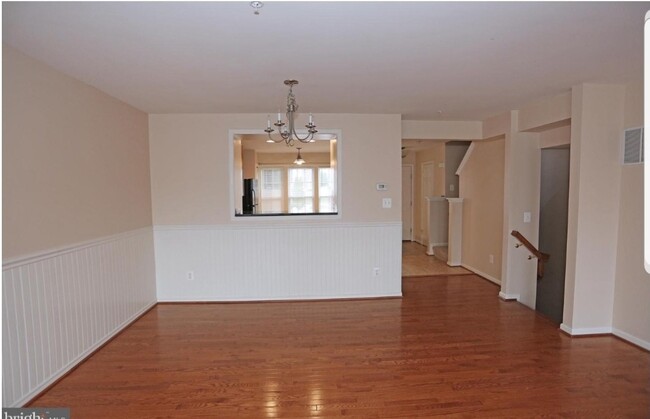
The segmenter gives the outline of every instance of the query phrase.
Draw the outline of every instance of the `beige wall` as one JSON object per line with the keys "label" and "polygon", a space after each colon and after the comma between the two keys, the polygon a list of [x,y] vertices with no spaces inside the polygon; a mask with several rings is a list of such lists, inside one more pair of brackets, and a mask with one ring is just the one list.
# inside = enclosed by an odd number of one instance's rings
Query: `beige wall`
{"label": "beige wall", "polygon": [[482,128],[483,135],[482,139],[496,139],[496,137],[502,136],[511,131],[512,115],[510,111],[497,115],[493,116],[483,121],[483,130]]}
{"label": "beige wall", "polygon": [[[645,341],[647,346],[650,342],[650,275],[644,271],[643,262],[643,174],[644,164],[622,166],[620,186],[621,190],[620,203],[617,258],[613,318],[613,328]],[[626,86],[625,117],[625,128],[643,126],[643,83],[639,82]]]}
{"label": "beige wall", "polygon": [[582,84],[573,88],[571,132],[571,158],[567,240],[567,263],[565,283],[565,293],[564,326],[580,333],[597,333],[611,330],[618,235],[619,210],[621,206],[620,183],[621,179],[620,144],[624,122],[625,86],[610,85]]}
{"label": "beige wall", "polygon": [[3,258],[8,259],[110,235],[151,225],[151,210],[148,151],[148,123],[146,114],[79,81],[65,75],[3,44]]}
{"label": "beige wall", "polygon": [[426,213],[427,203],[422,194],[422,165],[426,163],[434,163],[434,196],[440,196],[444,195],[445,176],[445,171],[444,167],[439,167],[440,164],[445,162],[445,146],[443,141],[432,141],[432,146],[427,149],[415,152],[414,167],[413,198],[413,234],[416,241],[426,244],[428,239],[428,227],[426,224]]}
{"label": "beige wall", "polygon": [[[540,134],[535,132],[520,132],[517,127],[518,111],[512,111],[511,130],[505,137],[504,207],[502,259],[502,292],[507,298],[514,296],[523,304],[531,308],[535,308],[536,293],[537,263],[535,259],[528,260],[529,253],[522,247],[516,248],[517,239],[511,235],[512,230],[517,230],[538,248],[540,195],[541,153],[539,146],[539,140]],[[524,222],[524,215],[528,211],[531,216],[531,222]]]}
{"label": "beige wall", "polygon": [[555,128],[540,132],[540,139],[539,137],[540,148],[549,148],[556,147],[565,146],[570,144],[571,136],[571,125],[569,120],[566,125],[560,126]]}
{"label": "beige wall", "polygon": [[445,144],[445,176],[444,193],[446,197],[459,197],[459,178],[456,172],[466,153],[470,143],[465,144]]}
{"label": "beige wall", "polygon": [[257,177],[256,174],[258,162],[257,159],[257,153],[255,150],[247,149],[242,149],[242,163],[243,179],[253,179]]}
{"label": "beige wall", "polygon": [[405,165],[415,165],[416,161],[415,160],[416,156],[416,152],[412,151],[406,151],[404,152],[405,156],[402,159],[402,164]]}
{"label": "beige wall", "polygon": [[484,124],[480,121],[433,121],[405,120],[401,122],[402,126],[402,139],[447,140],[471,140],[483,138],[482,130]]}
{"label": "beige wall", "polygon": [[572,98],[571,91],[566,92],[555,96],[544,98],[529,104],[519,109],[518,114],[518,127],[520,131],[539,131],[549,129],[560,121],[568,121],[571,117],[571,102]]}
{"label": "beige wall", "polygon": [[[476,270],[489,275],[495,279],[501,280],[504,186],[504,139],[475,142],[473,151],[460,173],[460,196],[463,200],[463,220],[462,263]],[[493,255],[493,263],[490,263],[489,255]]]}
{"label": "beige wall", "polygon": [[[229,166],[229,130],[243,130],[260,129],[265,126],[266,114],[163,114],[149,116],[153,213],[154,225],[227,224],[246,220],[232,220]],[[338,160],[342,174],[342,205],[340,209],[341,221],[350,222],[399,222],[401,218],[401,173],[400,169],[401,119],[399,115],[322,114],[313,116],[318,122],[320,131],[340,129],[342,134],[337,146]],[[383,197],[392,198],[392,209],[382,209]],[[375,189],[378,182],[388,183],[388,191],[380,192]],[[266,220],[270,223],[279,221]]]}

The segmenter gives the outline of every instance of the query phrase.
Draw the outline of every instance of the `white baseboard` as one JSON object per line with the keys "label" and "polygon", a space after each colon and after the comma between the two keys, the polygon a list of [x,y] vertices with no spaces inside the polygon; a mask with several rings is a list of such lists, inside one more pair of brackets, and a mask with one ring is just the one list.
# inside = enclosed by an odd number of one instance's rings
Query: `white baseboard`
{"label": "white baseboard", "polygon": [[[498,285],[501,285],[501,280],[481,271],[477,269],[466,264],[461,263],[460,266],[461,266],[470,271],[494,283]],[[519,295],[516,295],[516,298],[519,298]],[[513,298],[508,298],[511,299]]]}
{"label": "white baseboard", "polygon": [[520,295],[518,294],[507,294],[503,292],[499,292],[499,298],[500,298],[505,301],[518,301],[520,297]]}
{"label": "white baseboard", "polygon": [[573,336],[587,335],[606,334],[611,334],[613,330],[612,331],[612,327],[603,327],[581,328],[573,328],[563,323],[560,325],[560,329]]}
{"label": "white baseboard", "polygon": [[612,334],[622,339],[638,346],[649,351],[650,351],[650,342],[644,340],[639,338],[619,329],[612,327],[581,328],[572,328],[566,324],[562,323],[559,328],[572,336],[582,336],[604,334]]}
{"label": "white baseboard", "polygon": [[216,303],[259,302],[290,301],[305,301],[336,300],[374,299],[387,298],[402,298],[402,293],[396,293],[392,294],[369,294],[347,295],[339,296],[341,295],[309,296],[295,296],[277,297],[261,299],[257,297],[230,297],[226,296],[220,299],[212,298],[207,298],[195,299],[191,298],[169,299],[161,299],[157,301],[160,303]]}
{"label": "white baseboard", "polygon": [[632,335],[628,333],[616,328],[612,328],[612,333],[616,336],[620,338],[630,342],[640,347],[650,351],[650,342],[643,340]]}

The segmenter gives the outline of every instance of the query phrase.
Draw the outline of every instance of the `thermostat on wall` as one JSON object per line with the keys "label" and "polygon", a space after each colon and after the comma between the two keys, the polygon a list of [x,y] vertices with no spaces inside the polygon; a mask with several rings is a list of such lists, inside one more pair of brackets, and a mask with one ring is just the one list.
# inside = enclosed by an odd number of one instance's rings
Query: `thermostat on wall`
{"label": "thermostat on wall", "polygon": [[376,185],[376,189],[379,191],[386,191],[388,189],[387,184],[383,183],[377,183]]}

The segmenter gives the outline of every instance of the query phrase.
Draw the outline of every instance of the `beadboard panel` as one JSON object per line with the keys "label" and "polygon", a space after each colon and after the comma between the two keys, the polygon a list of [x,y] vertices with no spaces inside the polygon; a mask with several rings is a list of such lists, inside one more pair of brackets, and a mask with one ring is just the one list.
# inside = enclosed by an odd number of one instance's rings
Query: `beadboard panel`
{"label": "beadboard panel", "polygon": [[156,303],[153,240],[152,229],[149,227],[3,263],[2,283],[3,295],[2,331],[3,343],[3,406],[21,406],[70,369],[86,356],[118,332],[140,314]]}
{"label": "beadboard panel", "polygon": [[[251,222],[252,226],[154,226],[154,235],[158,301],[240,301],[401,296],[401,223],[285,225],[275,227]],[[193,272],[193,280],[187,280],[189,271]],[[379,276],[374,274],[374,268],[380,268]]]}

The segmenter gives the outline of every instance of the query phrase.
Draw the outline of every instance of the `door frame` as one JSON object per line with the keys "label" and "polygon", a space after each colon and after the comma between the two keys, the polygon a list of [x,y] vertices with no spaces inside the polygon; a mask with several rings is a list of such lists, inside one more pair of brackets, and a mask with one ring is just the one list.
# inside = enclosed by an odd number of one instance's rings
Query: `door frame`
{"label": "door frame", "polygon": [[415,168],[415,164],[407,163],[403,163],[401,167],[409,167],[411,171],[411,178],[410,208],[411,213],[410,222],[410,234],[409,241],[414,242],[414,234],[413,230],[414,220],[414,202]]}

